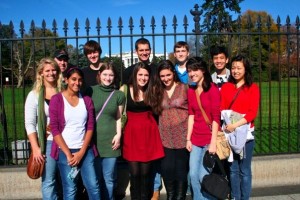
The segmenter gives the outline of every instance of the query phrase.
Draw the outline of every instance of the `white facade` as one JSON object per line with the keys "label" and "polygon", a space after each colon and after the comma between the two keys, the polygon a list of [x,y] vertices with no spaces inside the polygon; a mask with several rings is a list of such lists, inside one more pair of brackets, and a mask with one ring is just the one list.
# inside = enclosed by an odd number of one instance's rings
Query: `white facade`
{"label": "white facade", "polygon": [[[137,55],[134,51],[133,54],[133,63],[131,61],[131,50],[130,52],[126,52],[122,53],[122,61],[124,65],[125,69],[126,68],[138,62],[139,60]],[[162,57],[165,55],[161,53],[156,53],[155,56],[158,57]],[[112,54],[111,57],[121,57],[120,54]],[[151,54],[150,57],[150,62],[153,58],[153,54]],[[168,59],[168,53],[166,56],[166,59]],[[107,54],[104,56],[109,57],[109,55]]]}

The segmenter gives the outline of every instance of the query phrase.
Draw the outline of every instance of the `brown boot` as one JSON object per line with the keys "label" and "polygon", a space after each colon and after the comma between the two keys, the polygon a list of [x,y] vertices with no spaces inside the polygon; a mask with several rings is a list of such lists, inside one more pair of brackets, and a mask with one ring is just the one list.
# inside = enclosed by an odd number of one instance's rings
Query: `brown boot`
{"label": "brown boot", "polygon": [[160,198],[160,191],[155,191],[154,190],[153,195],[151,199],[152,200],[159,200]]}

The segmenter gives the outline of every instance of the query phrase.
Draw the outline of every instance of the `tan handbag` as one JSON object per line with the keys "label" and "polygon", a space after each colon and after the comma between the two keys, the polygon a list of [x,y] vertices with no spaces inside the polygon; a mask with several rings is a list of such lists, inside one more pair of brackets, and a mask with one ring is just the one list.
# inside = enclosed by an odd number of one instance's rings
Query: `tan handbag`
{"label": "tan handbag", "polygon": [[216,142],[217,148],[217,154],[220,160],[227,159],[230,155],[230,153],[231,149],[227,139],[226,139],[225,135],[223,131],[218,131]]}
{"label": "tan handbag", "polygon": [[[217,152],[216,152],[220,160],[222,160],[228,158],[230,154],[231,149],[227,139],[226,139],[225,135],[222,131],[218,131],[217,137],[216,140]],[[195,91],[196,95],[196,98],[200,109],[205,120],[207,124],[210,128],[211,130],[211,123],[205,112],[205,111],[202,106],[201,103],[198,91],[197,92],[197,88]]]}
{"label": "tan handbag", "polygon": [[42,163],[42,164],[35,162],[33,158],[33,154],[31,152],[27,165],[27,175],[32,179],[37,179],[41,177],[43,173],[45,162],[44,160]]}

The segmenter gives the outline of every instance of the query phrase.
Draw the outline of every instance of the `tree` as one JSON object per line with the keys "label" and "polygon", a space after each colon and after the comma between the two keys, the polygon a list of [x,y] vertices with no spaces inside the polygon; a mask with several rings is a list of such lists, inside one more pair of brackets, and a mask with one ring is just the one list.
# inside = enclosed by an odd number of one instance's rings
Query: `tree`
{"label": "tree", "polygon": [[[37,64],[40,59],[47,56],[52,57],[54,51],[57,49],[65,48],[64,40],[50,40],[46,37],[52,37],[56,36],[53,32],[48,29],[44,28],[35,28],[33,24],[28,33],[24,34],[21,31],[21,37],[15,34],[13,25],[12,24],[3,26],[0,29],[1,34],[7,34],[1,37],[5,38],[19,38],[15,41],[8,41],[6,45],[6,50],[3,54],[7,54],[3,63],[3,69],[11,72],[14,78],[17,82],[17,88],[21,87],[25,79],[33,81],[35,76],[35,68]],[[23,31],[22,28],[19,30]]]}
{"label": "tree", "polygon": [[204,21],[203,25],[201,26],[203,30],[206,30],[210,32],[218,31],[221,32],[225,31],[229,31],[232,29],[231,28],[228,24],[228,20],[225,19],[231,18],[230,12],[238,13],[239,15],[241,10],[239,4],[245,0],[206,0],[201,6],[201,7],[203,11],[205,20]]}
{"label": "tree", "polygon": [[[0,65],[1,71],[1,80],[3,84],[5,79],[4,77],[10,77],[10,71],[5,69],[3,66],[9,66],[10,64],[10,58],[12,46],[10,41],[2,41],[0,42],[1,48],[1,67]],[[3,39],[8,39],[13,38],[14,40],[17,36],[12,27],[13,26],[11,22],[10,25],[2,25],[0,22],[0,38]]]}

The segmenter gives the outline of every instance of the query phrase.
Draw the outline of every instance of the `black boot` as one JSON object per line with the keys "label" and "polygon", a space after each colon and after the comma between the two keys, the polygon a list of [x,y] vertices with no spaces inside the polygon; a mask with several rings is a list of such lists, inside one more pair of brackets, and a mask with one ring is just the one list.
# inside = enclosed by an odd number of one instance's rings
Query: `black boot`
{"label": "black boot", "polygon": [[139,191],[141,191],[140,196],[141,194],[141,200],[150,200],[152,195],[151,191],[152,191],[153,188],[151,188],[150,181],[150,177],[146,175],[147,176],[142,176],[141,178],[141,182],[140,186],[141,190]]}
{"label": "black boot", "polygon": [[186,196],[187,188],[187,182],[185,181],[177,181],[176,184],[176,192],[177,190],[176,198],[174,199],[179,200],[185,200]]}
{"label": "black boot", "polygon": [[173,181],[165,181],[164,179],[164,183],[167,195],[167,200],[175,200],[175,183],[177,182]]}
{"label": "black boot", "polygon": [[138,176],[131,176],[130,179],[130,192],[131,200],[141,200],[140,193],[140,184],[141,186],[140,177]]}

